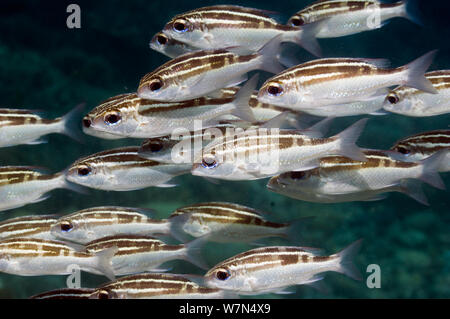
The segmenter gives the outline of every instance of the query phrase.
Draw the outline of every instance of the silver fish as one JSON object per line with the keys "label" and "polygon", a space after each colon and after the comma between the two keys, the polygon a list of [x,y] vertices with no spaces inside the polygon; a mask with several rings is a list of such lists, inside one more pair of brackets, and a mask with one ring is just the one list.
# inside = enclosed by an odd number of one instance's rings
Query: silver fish
{"label": "silver fish", "polygon": [[46,174],[42,172],[42,169],[34,167],[12,166],[7,166],[5,167],[0,167],[0,211],[8,210],[43,201],[49,198],[45,194],[53,190],[62,188],[79,191],[79,188],[67,182],[64,173],[52,174]]}
{"label": "silver fish", "polygon": [[446,70],[434,71],[425,74],[426,78],[431,82],[438,94],[432,94],[415,89],[402,86],[393,90],[388,94],[384,105],[384,109],[390,112],[413,117],[424,117],[435,116],[450,113],[450,71]]}
{"label": "silver fish", "polygon": [[253,77],[236,95],[224,94],[220,97],[205,97],[179,102],[161,102],[142,99],[135,94],[124,94],[108,99],[89,113],[83,120],[84,126],[94,130],[124,137],[139,138],[148,138],[169,135],[177,131],[192,131],[196,129],[196,123],[200,123],[203,128],[217,125],[220,121],[220,117],[224,115],[233,114],[247,121],[255,121],[248,102],[257,83],[257,77]]}
{"label": "silver fish", "polygon": [[386,88],[397,85],[402,85],[419,89],[436,95],[437,91],[429,80],[423,75],[431,64],[437,51],[432,51],[403,67],[388,69],[386,60],[347,58],[336,58],[315,60],[291,68],[267,80],[259,91],[258,100],[262,102],[282,106],[291,109],[299,110],[322,106],[343,104],[363,101],[381,95]]}
{"label": "silver fish", "polygon": [[174,177],[188,173],[190,166],[187,164],[179,164],[161,163],[145,159],[138,156],[139,147],[125,147],[102,152],[83,158],[77,161],[67,170],[66,177],[71,182],[95,189],[114,191],[126,191],[137,190],[153,186],[160,187],[171,187],[175,185],[166,184]]}
{"label": "silver fish", "polygon": [[342,156],[334,156],[322,158],[319,167],[308,171],[286,173],[274,178],[269,184],[269,189],[283,194],[288,193],[295,196],[295,192],[300,192],[299,198],[304,198],[304,194],[318,194],[315,198],[323,198],[325,202],[336,195],[345,195],[357,197],[364,194],[368,196],[365,200],[385,192],[394,191],[402,191],[423,202],[421,194],[417,192],[417,187],[408,192],[407,184],[401,184],[404,179],[417,179],[428,183],[436,188],[445,189],[443,182],[438,173],[439,168],[445,154],[438,154],[421,162],[407,162],[402,155],[384,151],[372,150],[365,150],[365,154],[367,161],[363,162],[352,160]]}
{"label": "silver fish", "polygon": [[364,161],[364,156],[362,152],[355,144],[366,123],[366,119],[363,119],[334,137],[321,138],[322,134],[313,130],[308,131],[288,130],[249,130],[232,135],[219,138],[206,146],[200,153],[196,154],[192,170],[193,175],[203,176],[228,180],[252,180],[270,177],[290,170],[305,170],[318,166],[320,157],[333,154],[340,154]]}
{"label": "silver fish", "polygon": [[79,137],[73,127],[73,120],[80,113],[84,106],[85,105],[80,105],[63,117],[51,120],[43,118],[34,111],[22,109],[0,109],[0,147],[7,147],[24,144],[33,145],[45,143],[45,140],[41,139],[42,136],[54,133],[63,134],[67,135],[79,141]]}
{"label": "silver fish", "polygon": [[200,279],[191,280],[187,278],[193,278],[192,275],[187,276],[171,274],[143,273],[144,274],[133,275],[120,278],[113,282],[105,284],[96,290],[90,297],[92,299],[221,299],[234,297],[237,295],[218,289],[204,287],[195,282]]}
{"label": "silver fish", "polygon": [[289,19],[288,25],[299,27],[304,27],[312,23],[316,23],[322,21],[320,28],[316,35],[317,38],[333,38],[356,34],[361,32],[373,30],[380,28],[386,24],[388,20],[397,17],[405,18],[417,22],[415,18],[411,14],[411,9],[408,1],[401,1],[394,3],[384,3],[374,0],[320,0],[310,5],[298,12]]}
{"label": "silver fish", "polygon": [[202,237],[187,244],[175,245],[169,245],[155,238],[146,236],[126,235],[118,235],[102,238],[86,244],[86,251],[91,254],[96,254],[107,249],[117,247],[117,251],[112,258],[111,263],[116,276],[133,274],[151,271],[158,272],[165,271],[165,269],[157,269],[161,264],[173,260],[185,260],[201,268],[206,269],[206,264],[202,261],[201,248],[206,242]]}
{"label": "silver fish", "polygon": [[256,295],[277,292],[281,292],[289,286],[311,284],[323,279],[323,273],[331,271],[343,273],[352,278],[359,280],[360,276],[352,261],[353,257],[358,251],[361,244],[359,240],[340,252],[330,256],[317,256],[317,249],[298,247],[285,247],[281,246],[257,248],[237,255],[228,259],[212,268],[205,276],[205,282],[208,287],[229,290],[241,295]]}
{"label": "silver fish", "polygon": [[144,235],[161,234],[166,235],[170,234],[171,228],[171,224],[169,221],[152,218],[153,212],[149,209],[107,206],[84,209],[60,218],[51,226],[51,232],[53,236],[65,241],[69,241],[81,244],[85,244],[104,237],[118,235]]}
{"label": "silver fish", "polygon": [[137,93],[140,98],[153,100],[170,102],[183,101],[204,96],[226,87],[235,86],[247,80],[247,73],[256,70],[262,70],[273,73],[278,73],[285,69],[278,61],[277,53],[280,45],[280,38],[276,37],[265,45],[261,50],[253,54],[240,56],[224,49],[198,51],[185,54],[170,61],[161,66],[141,79]]}
{"label": "silver fish", "polygon": [[102,251],[95,255],[87,253],[82,251],[82,247],[78,247],[60,242],[39,239],[25,238],[15,238],[0,241],[0,272],[24,276],[61,275],[67,275],[72,273],[70,266],[77,265],[81,270],[97,274],[103,274],[111,280],[115,279],[111,266],[111,259],[118,248],[112,248]]}
{"label": "silver fish", "polygon": [[435,131],[424,132],[403,139],[397,142],[391,149],[405,155],[409,161],[421,161],[443,150],[448,150],[446,158],[444,158],[439,169],[440,172],[446,172],[450,171],[450,130],[437,130]]}
{"label": "silver fish", "polygon": [[315,34],[321,29],[314,25],[305,27],[300,29],[293,27],[284,25],[277,23],[274,19],[270,18],[267,11],[230,5],[219,5],[196,9],[176,16],[167,23],[163,30],[164,33],[171,38],[204,49],[213,49],[233,47],[240,54],[247,54],[256,52],[276,36],[280,36],[282,42],[291,42],[296,43],[302,46],[307,50],[316,55],[320,55],[320,48],[315,38]]}

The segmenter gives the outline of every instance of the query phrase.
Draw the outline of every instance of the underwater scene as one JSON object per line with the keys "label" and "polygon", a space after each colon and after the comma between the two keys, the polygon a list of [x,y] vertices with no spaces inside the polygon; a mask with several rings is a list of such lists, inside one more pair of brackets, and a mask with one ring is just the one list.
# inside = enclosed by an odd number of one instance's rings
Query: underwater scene
{"label": "underwater scene", "polygon": [[0,236],[0,299],[54,298],[270,298],[275,299],[450,298],[450,288],[450,81],[449,2],[436,0],[384,1],[286,1],[158,1],[131,0],[61,1],[3,0],[0,4]]}

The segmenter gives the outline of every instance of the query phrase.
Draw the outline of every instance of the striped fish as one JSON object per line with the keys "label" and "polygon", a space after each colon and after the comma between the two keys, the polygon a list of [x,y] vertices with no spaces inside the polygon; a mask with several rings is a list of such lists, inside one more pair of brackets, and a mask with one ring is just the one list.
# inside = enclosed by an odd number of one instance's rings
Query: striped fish
{"label": "striped fish", "polygon": [[111,265],[111,258],[117,250],[116,247],[105,250],[98,253],[96,255],[83,252],[81,247],[57,241],[27,238],[14,238],[0,241],[0,272],[22,276],[64,275],[72,274],[71,266],[75,265],[84,271],[107,276],[110,280],[114,280],[114,275]]}
{"label": "striped fish", "polygon": [[320,48],[315,38],[315,34],[321,29],[314,25],[299,29],[294,27],[282,25],[278,23],[268,15],[269,11],[230,5],[219,5],[196,9],[176,16],[167,23],[163,30],[164,34],[173,39],[204,49],[214,48],[215,49],[232,47],[240,54],[245,54],[257,52],[262,47],[275,37],[280,35],[281,41],[297,43],[313,54],[320,55]]}
{"label": "striped fish", "polygon": [[171,58],[175,58],[186,53],[194,51],[199,50],[199,49],[195,47],[179,41],[173,39],[167,36],[163,33],[159,31],[152,39],[150,43],[150,48],[167,56]]}
{"label": "striped fish", "polygon": [[77,289],[73,288],[67,288],[63,289],[60,289],[46,292],[35,295],[29,298],[32,299],[51,300],[74,299],[74,300],[81,299],[89,299],[92,293],[94,293],[95,289],[85,288],[81,288]]}
{"label": "striped fish", "polygon": [[[419,161],[427,158],[442,150],[450,150],[450,130],[437,130],[435,131],[424,132],[403,139],[395,144],[391,149],[407,156],[410,161]],[[439,171],[444,172],[450,171],[450,151],[443,161]]]}
{"label": "striped fish", "polygon": [[29,216],[20,217],[9,219],[0,223],[0,240],[23,237],[40,239],[49,240],[54,240],[55,238],[50,231],[52,225],[56,222],[58,217],[55,215],[35,215]]}
{"label": "striped fish", "polygon": [[384,109],[390,112],[413,117],[422,117],[435,116],[450,113],[450,70],[442,70],[440,71],[434,71],[425,74],[426,78],[431,82],[438,94],[431,94],[416,89],[403,86],[397,88],[393,90],[387,95]]}
{"label": "striped fish", "polygon": [[43,201],[49,198],[45,194],[55,189],[64,188],[76,191],[79,191],[77,187],[67,182],[63,173],[51,174],[46,174],[42,172],[42,169],[34,167],[16,166],[8,166],[4,167],[0,167],[0,211],[8,210]]}
{"label": "striped fish", "polygon": [[140,273],[148,271],[161,272],[166,270],[157,268],[166,262],[174,260],[185,260],[203,269],[207,269],[201,255],[201,248],[206,242],[204,238],[197,239],[187,244],[175,245],[169,245],[155,238],[147,236],[127,235],[116,235],[98,239],[86,244],[86,251],[92,254],[96,254],[106,249],[117,247],[118,249],[111,261],[114,272],[116,276],[126,275]]}
{"label": "striped fish", "polygon": [[106,284],[99,288],[91,295],[91,299],[218,299],[229,298],[236,295],[223,291],[224,290],[203,287],[195,282],[180,275],[170,274],[144,273],[142,274],[134,275],[123,277],[113,282]]}
{"label": "striped fish", "polygon": [[139,147],[125,147],[97,153],[81,159],[75,162],[68,170],[66,174],[68,180],[77,184],[96,189],[114,191],[126,191],[137,190],[153,186],[160,187],[170,187],[175,185],[166,184],[172,178],[189,172],[189,164],[181,165],[151,161],[138,156]]}
{"label": "striped fish", "polygon": [[121,207],[113,206],[105,206],[86,209],[59,218],[51,227],[51,232],[53,236],[62,240],[85,244],[104,237],[119,235],[144,235],[161,234],[168,235],[170,232],[170,222],[152,218],[153,212],[147,209]]}
{"label": "striped fish", "polygon": [[364,155],[355,143],[365,126],[367,119],[362,119],[338,135],[327,138],[321,138],[322,134],[310,128],[310,131],[286,130],[273,129],[269,130],[253,129],[220,138],[207,145],[201,153],[197,154],[192,169],[192,174],[195,175],[228,180],[252,180],[270,177],[290,170],[306,170],[319,165],[319,159],[324,156],[338,154],[351,157],[358,160],[364,160]]}
{"label": "striped fish", "polygon": [[384,3],[374,0],[350,0],[346,1],[338,0],[322,0],[317,1],[298,12],[289,19],[288,25],[296,27],[303,27],[313,23],[322,22],[316,36],[318,38],[332,38],[345,36],[380,28],[386,24],[388,20],[398,17],[406,18],[416,23],[415,19],[411,14],[411,9],[408,1],[401,1],[394,3]]}
{"label": "striped fish", "polygon": [[381,194],[394,191],[404,193],[423,203],[427,203],[419,187],[414,183],[404,184],[403,180],[418,179],[440,189],[446,189],[438,173],[438,170],[445,154],[438,154],[421,162],[408,162],[402,155],[391,152],[372,150],[365,150],[365,154],[367,161],[363,162],[353,160],[340,156],[333,156],[322,158],[319,167],[308,171],[298,172],[289,172],[273,178],[268,185],[269,189],[278,193],[299,199],[307,200],[306,194],[314,194],[315,201],[327,202],[354,200],[371,200],[382,199]]}
{"label": "striped fish", "polygon": [[416,88],[429,93],[437,93],[431,82],[423,75],[431,64],[437,51],[432,51],[407,65],[402,67],[391,69],[386,68],[387,60],[373,59],[341,58],[321,59],[308,62],[291,68],[267,80],[259,90],[258,99],[264,103],[270,103],[292,109],[299,109],[330,105],[335,105],[367,100],[369,98],[380,95],[386,88],[397,85],[402,85]]}
{"label": "striped fish", "polygon": [[43,118],[36,113],[36,111],[21,109],[0,109],[0,147],[7,147],[24,144],[33,145],[44,143],[47,142],[41,138],[42,136],[54,133],[63,134],[67,135],[77,140],[79,139],[78,135],[73,128],[73,121],[83,109],[84,105],[80,105],[63,117],[55,119],[47,119]]}
{"label": "striped fish", "polygon": [[256,295],[268,293],[281,292],[289,286],[311,284],[323,279],[323,273],[331,271],[343,273],[352,278],[360,280],[359,272],[352,263],[353,256],[358,252],[361,244],[361,239],[340,252],[330,256],[319,256],[316,249],[300,247],[287,247],[281,246],[257,248],[234,256],[220,263],[207,272],[205,276],[205,282],[208,287],[228,290],[241,295]]}
{"label": "striped fish", "polygon": [[235,86],[247,80],[247,73],[256,70],[262,70],[276,74],[285,69],[279,62],[277,58],[280,44],[280,38],[276,37],[265,45],[261,50],[253,54],[240,56],[224,49],[197,51],[185,54],[170,61],[164,64],[152,72],[148,73],[141,79],[137,93],[140,98],[147,99],[170,102],[183,101],[200,97],[210,94],[226,87]]}
{"label": "striped fish", "polygon": [[[250,242],[258,239],[270,237],[287,237],[292,233],[298,229],[296,223],[277,223],[268,221],[264,218],[263,213],[252,208],[232,203],[220,202],[206,202],[183,207],[174,211],[169,218],[169,221],[173,221],[174,227],[172,234],[183,242],[187,239],[182,235],[187,234],[194,237],[208,236],[209,241],[224,243],[231,242]],[[176,228],[181,231],[175,231]]]}
{"label": "striped fish", "polygon": [[89,113],[83,120],[83,125],[91,129],[116,135],[135,138],[144,138],[157,137],[172,134],[175,130],[192,131],[196,129],[196,123],[201,123],[202,127],[209,127],[219,124],[221,116],[232,114],[248,121],[255,121],[248,102],[257,84],[258,77],[254,77],[234,95],[223,94],[219,97],[204,97],[178,102],[161,102],[143,99],[139,98],[136,94],[124,94],[108,99]]}

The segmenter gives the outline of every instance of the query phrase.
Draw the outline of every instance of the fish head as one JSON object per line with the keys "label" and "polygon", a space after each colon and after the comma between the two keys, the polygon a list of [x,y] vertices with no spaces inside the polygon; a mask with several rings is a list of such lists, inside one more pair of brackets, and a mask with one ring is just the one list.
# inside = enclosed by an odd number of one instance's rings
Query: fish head
{"label": "fish head", "polygon": [[150,43],[150,48],[167,56],[174,58],[188,52],[193,50],[185,44],[181,42],[175,40],[171,38],[162,32],[158,32],[152,39]]}
{"label": "fish head", "polygon": [[284,107],[290,107],[295,105],[300,102],[304,99],[304,90],[301,89],[296,81],[289,81],[277,76],[273,78],[268,80],[267,80],[259,90],[257,98],[259,102]]}
{"label": "fish head", "polygon": [[297,27],[298,28],[310,23],[314,22],[313,16],[310,13],[306,12],[298,12],[289,19],[287,24],[293,27]]}
{"label": "fish head", "polygon": [[303,191],[317,188],[320,179],[316,178],[312,170],[308,170],[304,171],[297,171],[287,172],[271,178],[268,183],[267,186],[268,189],[275,192],[281,192],[286,190],[290,190]]}
{"label": "fish head", "polygon": [[89,296],[89,299],[122,299],[125,297],[117,293],[112,289],[104,288],[100,288],[96,290]]}
{"label": "fish head", "polygon": [[239,179],[238,173],[236,170],[236,163],[233,161],[225,161],[218,156],[211,153],[209,153],[202,156],[202,157],[199,161],[195,161],[192,167],[191,173],[196,176],[200,176],[214,178],[229,180]]}
{"label": "fish head", "polygon": [[105,133],[107,137],[112,136],[126,137],[131,135],[139,128],[138,115],[138,110],[140,106],[141,99],[135,94],[124,94],[109,99],[95,108],[83,118],[83,128],[90,131],[95,131],[102,132],[101,135]]}
{"label": "fish head", "polygon": [[174,162],[172,154],[173,147],[181,141],[170,138],[172,136],[166,136],[162,137],[151,138],[144,141],[139,150],[139,155],[145,158],[152,160],[161,162],[170,163]]}
{"label": "fish head", "polygon": [[415,89],[408,88],[404,87],[400,87],[390,91],[386,97],[384,103],[383,108],[386,110],[394,113],[399,112],[404,112],[409,110],[413,106],[413,102],[411,98],[412,97],[408,92]]}
{"label": "fish head", "polygon": [[199,16],[185,15],[178,15],[166,24],[163,30],[163,33],[172,39],[177,40],[190,45],[194,45],[197,47],[202,47],[208,48],[212,47],[208,40],[208,30],[205,24],[203,19]]}
{"label": "fish head", "polygon": [[[161,76],[156,72],[148,74],[141,79],[137,92],[138,96],[144,99],[147,99],[159,101],[179,101],[184,99],[183,97],[189,95],[185,92],[189,92],[188,85],[184,85],[178,81],[177,77],[167,76]],[[169,68],[167,72],[173,74]]]}
{"label": "fish head", "polygon": [[231,265],[219,264],[221,265],[216,266],[207,272],[204,277],[204,281],[207,287],[212,288],[224,289],[225,290],[240,291],[245,290],[246,277],[244,273]]}
{"label": "fish head", "polygon": [[71,216],[67,216],[60,219],[55,223],[51,226],[50,231],[54,237],[69,241],[83,243],[91,241],[86,235],[87,234],[86,229],[86,223],[84,223],[80,220],[76,218],[72,218]]}
{"label": "fish head", "polygon": [[11,260],[11,256],[8,254],[0,252],[0,271],[3,272],[7,270],[10,265]]}
{"label": "fish head", "polygon": [[87,158],[76,162],[66,171],[66,177],[68,181],[84,186],[94,188],[100,187],[108,182],[107,173],[102,165],[94,160]]}

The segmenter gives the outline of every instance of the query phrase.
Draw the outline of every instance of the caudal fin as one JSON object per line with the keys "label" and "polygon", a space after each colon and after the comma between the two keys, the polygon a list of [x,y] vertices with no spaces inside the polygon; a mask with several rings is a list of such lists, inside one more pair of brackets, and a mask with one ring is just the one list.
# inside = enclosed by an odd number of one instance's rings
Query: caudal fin
{"label": "caudal fin", "polygon": [[282,41],[282,36],[278,35],[271,40],[260,49],[258,53],[261,57],[261,63],[259,69],[268,72],[275,74],[282,72],[286,68],[280,63],[279,58],[280,48]]}
{"label": "caudal fin", "polygon": [[361,239],[353,243],[343,250],[337,254],[338,260],[336,271],[344,274],[356,280],[360,280],[362,279],[361,275],[359,271],[355,266],[353,262],[354,256],[359,252],[362,243],[362,239]]}
{"label": "caudal fin", "polygon": [[111,280],[115,280],[115,276],[113,268],[111,263],[112,259],[118,250],[118,248],[116,247],[112,247],[101,251],[96,254],[97,260],[98,258],[97,266],[96,268],[100,271],[107,277]]}
{"label": "caudal fin", "polygon": [[423,166],[423,170],[422,174],[419,179],[430,185],[439,189],[445,190],[446,188],[444,183],[442,179],[439,174],[442,164],[442,162],[446,159],[448,150],[442,150],[422,161]]}
{"label": "caudal fin", "polygon": [[240,118],[245,121],[252,123],[256,123],[256,120],[252,110],[249,104],[249,101],[252,95],[258,84],[259,77],[256,73],[250,80],[248,80],[245,84],[239,91],[236,96],[233,102],[235,108],[232,113],[234,115]]}
{"label": "caudal fin", "polygon": [[439,50],[433,50],[412,62],[404,67],[406,74],[406,79],[404,85],[410,87],[415,88],[422,91],[434,94],[437,94],[438,92],[434,87],[432,83],[424,76],[426,72],[432,63],[438,51]]}
{"label": "caudal fin", "polygon": [[420,26],[423,26],[422,17],[420,9],[419,10],[418,0],[407,0],[403,1],[403,17],[407,19]]}
{"label": "caudal fin", "polygon": [[368,119],[362,119],[357,122],[336,136],[340,142],[339,146],[340,145],[338,150],[336,151],[338,155],[344,156],[358,161],[363,161],[363,162],[367,160],[362,150],[356,145],[356,141],[358,140],[366,125]]}
{"label": "caudal fin", "polygon": [[202,255],[203,247],[208,241],[208,235],[201,237],[194,240],[190,242],[185,245],[185,260],[186,260],[193,264],[202,269],[209,269],[209,267],[204,260]]}
{"label": "caudal fin", "polygon": [[79,124],[80,123],[78,119],[79,115],[83,112],[85,106],[85,102],[77,106],[63,117],[62,117],[61,121],[62,125],[61,131],[60,133],[64,134],[70,137],[79,142],[82,142],[83,138]]}
{"label": "caudal fin", "polygon": [[321,27],[324,22],[320,21],[312,23],[302,26],[298,32],[295,38],[295,42],[301,46],[306,50],[312,54],[318,57],[322,57],[322,51],[316,37],[320,31]]}

